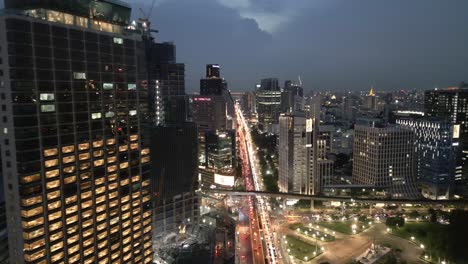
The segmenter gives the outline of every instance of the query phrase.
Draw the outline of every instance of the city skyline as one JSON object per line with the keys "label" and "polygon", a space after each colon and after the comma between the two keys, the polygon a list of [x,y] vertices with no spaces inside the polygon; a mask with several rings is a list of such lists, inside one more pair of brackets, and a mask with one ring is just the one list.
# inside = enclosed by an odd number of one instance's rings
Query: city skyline
{"label": "city skyline", "polygon": [[[468,24],[468,18],[462,13],[468,6],[467,1],[396,1],[380,2],[364,0],[358,3],[343,1],[259,1],[252,0],[234,1],[211,0],[185,1],[164,0],[156,2],[151,19],[153,27],[161,31],[156,37],[162,41],[175,41],[178,49],[178,61],[186,63],[187,92],[198,91],[198,80],[204,75],[203,66],[207,63],[219,63],[223,68],[224,76],[229,83],[229,89],[233,91],[245,91],[254,89],[256,82],[262,78],[278,77],[281,82],[301,76],[304,81],[304,89],[337,90],[366,90],[373,84],[377,90],[424,89],[453,86],[466,79],[468,40],[468,29],[462,25]],[[150,1],[139,0],[132,4],[135,19],[141,15],[137,8],[149,9]]]}

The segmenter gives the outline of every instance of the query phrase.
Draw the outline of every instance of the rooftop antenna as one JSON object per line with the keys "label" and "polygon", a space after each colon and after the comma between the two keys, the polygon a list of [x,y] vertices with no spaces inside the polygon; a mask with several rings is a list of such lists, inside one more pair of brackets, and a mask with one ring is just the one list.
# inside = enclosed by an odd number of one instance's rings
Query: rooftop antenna
{"label": "rooftop antenna", "polygon": [[299,86],[303,87],[302,86],[302,83],[303,85],[301,78],[299,74],[298,78],[299,82]]}

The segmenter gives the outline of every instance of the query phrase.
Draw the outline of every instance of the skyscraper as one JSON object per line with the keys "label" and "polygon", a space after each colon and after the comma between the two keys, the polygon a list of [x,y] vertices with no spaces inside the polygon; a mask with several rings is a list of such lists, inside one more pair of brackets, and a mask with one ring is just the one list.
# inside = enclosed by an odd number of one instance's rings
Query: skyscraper
{"label": "skyscraper", "polygon": [[144,62],[145,51],[140,32],[128,30],[131,8],[120,1],[18,1],[5,2],[6,8],[16,8],[0,15],[0,42],[3,74],[0,78],[3,119],[2,148],[2,161],[5,189],[10,259],[18,263],[152,263],[150,184],[150,151],[141,132],[141,121],[147,114],[147,74]]}
{"label": "skyscraper", "polygon": [[452,126],[449,120],[443,118],[429,117],[425,117],[423,113],[418,114],[414,113],[409,115],[402,116],[397,113],[398,116],[396,122],[400,126],[412,130],[415,134],[416,138],[417,178],[423,196],[430,199],[449,199],[453,192],[453,185],[455,173],[456,147],[452,146],[452,134],[453,136]]}
{"label": "skyscraper", "polygon": [[284,113],[289,112],[293,113],[297,111],[303,111],[304,107],[303,88],[302,88],[300,83],[295,83],[289,80],[285,81],[285,85],[281,94],[281,112]]}
{"label": "skyscraper", "polygon": [[461,193],[468,194],[468,110],[468,85],[463,83],[457,87],[452,87],[444,89],[438,89],[426,91],[424,105],[425,111],[428,116],[445,118],[449,119],[453,126],[452,144],[457,147],[456,160],[455,183],[456,192]]}
{"label": "skyscraper", "polygon": [[416,170],[415,165],[415,137],[412,131],[400,127],[390,126],[385,126],[380,119],[365,119],[358,122],[355,127],[354,145],[353,152],[353,173],[352,178],[354,183],[388,188],[394,198],[416,198],[419,194],[415,185],[416,178],[415,175]]}
{"label": "skyscraper", "polygon": [[375,92],[373,87],[371,87],[371,88],[367,96],[366,97],[366,101],[365,99],[366,104],[366,108],[369,110],[376,110],[377,107],[376,96]]}
{"label": "skyscraper", "polygon": [[274,132],[274,126],[277,126],[279,121],[279,117],[281,110],[281,91],[278,83],[278,79],[274,78],[270,78],[268,79],[262,79],[260,85],[256,91],[256,99],[258,119],[259,123],[263,125],[265,131]]}
{"label": "skyscraper", "polygon": [[278,183],[280,192],[303,193],[305,189],[306,181],[307,164],[306,139],[306,119],[304,113],[297,113],[295,114],[289,113],[287,114],[281,114],[279,118],[279,179]]}

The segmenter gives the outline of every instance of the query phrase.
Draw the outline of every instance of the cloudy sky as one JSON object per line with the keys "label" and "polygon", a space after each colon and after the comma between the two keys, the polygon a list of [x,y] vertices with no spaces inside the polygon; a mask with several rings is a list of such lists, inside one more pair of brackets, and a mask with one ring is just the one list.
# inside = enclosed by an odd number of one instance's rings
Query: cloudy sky
{"label": "cloudy sky", "polygon": [[[251,90],[259,79],[267,77],[278,77],[282,83],[285,79],[296,79],[299,74],[304,82],[304,87],[311,89],[362,90],[372,85],[381,90],[412,88],[424,89],[454,85],[468,78],[468,1],[464,0],[159,0],[152,13],[153,26],[159,30],[158,39],[162,41],[174,41],[177,46],[177,60],[186,64],[187,92],[198,90],[198,80],[204,75],[204,65],[208,63],[219,63],[222,67],[222,74],[227,80],[231,90]],[[138,14],[138,8],[149,4],[153,0],[136,0],[134,14]]]}
{"label": "cloudy sky", "polygon": [[[468,81],[468,1],[464,0],[157,0],[151,19],[154,27],[161,31],[157,36],[159,41],[173,41],[177,45],[177,60],[186,64],[187,92],[198,91],[199,80],[204,74],[204,64],[217,62],[222,68],[222,74],[228,82],[231,90],[251,90],[260,78],[277,77],[282,82],[287,79],[295,79],[300,75],[304,82],[304,87],[310,89],[363,90],[372,85],[381,90],[409,88],[423,89],[455,85],[463,80]],[[138,16],[140,6],[147,10],[152,0],[127,0],[134,7],[133,15]]]}

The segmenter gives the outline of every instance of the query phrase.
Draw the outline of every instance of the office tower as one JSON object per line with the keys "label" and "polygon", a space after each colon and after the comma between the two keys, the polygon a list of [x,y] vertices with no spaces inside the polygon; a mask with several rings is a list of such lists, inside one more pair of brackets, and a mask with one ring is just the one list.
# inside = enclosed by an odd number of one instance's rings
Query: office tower
{"label": "office tower", "polygon": [[207,65],[207,74],[206,78],[200,80],[200,96],[193,96],[191,105],[193,121],[199,125],[200,131],[207,130],[224,130],[235,129],[236,125],[235,116],[234,101],[228,89],[226,81],[220,77],[219,65],[214,64],[212,65]]}
{"label": "office tower", "polygon": [[179,226],[188,224],[187,220],[195,224],[198,219],[198,197],[194,193],[197,187],[196,182],[198,171],[198,132],[196,124],[189,122],[175,124],[166,124],[163,126],[159,126],[151,130],[151,151],[153,154],[152,165],[153,183],[153,191],[156,197],[154,204],[155,211],[153,224],[154,226],[154,237],[158,237],[164,232],[172,232],[177,231]]}
{"label": "office tower", "polygon": [[150,109],[151,119],[155,125],[163,125],[166,123],[175,123],[186,122],[188,115],[188,99],[185,92],[185,65],[182,63],[176,63],[176,48],[174,44],[170,42],[156,43],[151,36],[146,39],[147,60],[149,87],[149,95],[148,100]]}
{"label": "office tower", "polygon": [[293,113],[299,111],[303,111],[304,107],[303,89],[302,88],[300,83],[295,83],[289,80],[285,81],[285,85],[281,94],[281,112],[284,113],[288,112]]}
{"label": "office tower", "polygon": [[350,94],[344,97],[343,98],[343,103],[342,108],[343,106],[343,111],[342,115],[343,119],[348,121],[350,122],[354,121],[356,117],[356,113],[357,101],[355,97],[352,95]]}
{"label": "office tower", "polygon": [[191,106],[192,118],[194,122],[198,125],[200,132],[204,131],[217,130],[227,130],[232,128],[231,122],[228,118],[227,111],[227,105],[225,99],[221,96],[206,96],[196,95],[191,97]]}
{"label": "office tower", "polygon": [[306,167],[307,163],[306,140],[306,119],[304,113],[295,113],[297,114],[286,113],[279,116],[279,179],[278,183],[280,192],[303,193],[305,189],[306,181]]}
{"label": "office tower", "polygon": [[365,99],[366,105],[365,105],[368,110],[376,110],[377,108],[376,96],[373,88],[372,86],[368,94]]}
{"label": "office tower", "polygon": [[304,101],[306,101],[305,106],[305,110],[307,118],[318,118],[316,119],[320,120],[321,115],[322,97],[319,95],[315,95],[311,97],[309,97]]}
{"label": "office tower", "polygon": [[413,131],[416,137],[417,179],[423,196],[430,199],[449,199],[453,192],[453,185],[455,174],[455,151],[456,147],[452,146],[452,134],[453,136],[452,126],[449,120],[443,118],[429,117],[425,117],[423,113],[412,113],[408,114],[401,112],[397,114],[396,124],[402,127]]}
{"label": "office tower", "polygon": [[468,85],[463,83],[457,87],[452,87],[444,89],[438,89],[426,91],[424,103],[425,112],[428,116],[435,117],[448,118],[453,126],[453,130],[452,145],[457,146],[456,159],[455,184],[456,192],[459,194],[468,194],[468,108]]}
{"label": "office tower", "polygon": [[3,76],[0,76],[2,110],[4,118],[2,140],[2,165],[4,177],[10,259],[17,263],[152,263],[150,184],[150,158],[146,140],[142,138],[141,121],[147,114],[147,78],[141,32],[128,29],[131,8],[120,1],[64,1],[60,0],[38,1],[6,1],[5,8],[16,8],[2,13],[0,17],[0,40]]}
{"label": "office tower", "polygon": [[274,126],[278,124],[279,120],[279,116],[281,111],[281,92],[280,88],[278,84],[278,79],[274,78],[270,78],[268,79],[262,79],[260,85],[256,91],[256,102],[257,106],[258,122],[263,125],[263,130],[271,132],[275,132]]}
{"label": "office tower", "polygon": [[235,130],[229,130],[227,131],[209,131],[205,132],[205,155],[206,159],[205,163],[207,168],[219,172],[224,172],[231,173],[236,167],[236,143]]}
{"label": "office tower", "polygon": [[353,183],[379,187],[387,187],[394,198],[414,198],[420,196],[415,185],[415,148],[414,144],[415,140],[415,134],[411,131],[400,127],[392,126],[385,126],[381,119],[362,119],[355,125],[355,129],[353,153]]}

